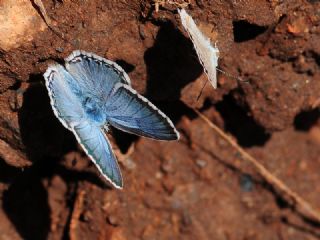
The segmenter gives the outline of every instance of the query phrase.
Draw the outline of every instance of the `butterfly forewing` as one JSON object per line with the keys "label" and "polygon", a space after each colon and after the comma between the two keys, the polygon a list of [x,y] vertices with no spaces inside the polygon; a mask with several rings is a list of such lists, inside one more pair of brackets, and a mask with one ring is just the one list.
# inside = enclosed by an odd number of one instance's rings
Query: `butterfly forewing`
{"label": "butterfly forewing", "polygon": [[198,56],[199,60],[203,67],[205,72],[207,75],[210,82],[214,88],[217,88],[217,77],[216,68],[218,64],[219,51],[217,47],[212,46],[209,38],[205,37],[196,24],[190,15],[189,16],[184,9],[180,9],[179,13],[181,20],[181,22],[184,28],[188,33],[190,37]]}
{"label": "butterfly forewing", "polygon": [[118,83],[115,88],[114,94],[110,97],[109,101],[106,102],[105,109],[107,113],[107,119],[110,124],[119,129],[130,133],[160,140],[178,140],[179,135],[170,119],[157,108],[148,100],[139,94],[129,86],[124,84]]}

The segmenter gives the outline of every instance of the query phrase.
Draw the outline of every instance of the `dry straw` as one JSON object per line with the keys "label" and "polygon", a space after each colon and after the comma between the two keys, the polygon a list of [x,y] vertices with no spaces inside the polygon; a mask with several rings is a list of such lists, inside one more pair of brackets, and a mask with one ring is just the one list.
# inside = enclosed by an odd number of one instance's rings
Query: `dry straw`
{"label": "dry straw", "polygon": [[210,128],[211,128],[220,136],[226,141],[236,150],[241,154],[242,158],[246,161],[253,165],[259,174],[276,190],[278,190],[278,193],[285,199],[290,199],[293,201],[293,205],[297,211],[306,216],[312,217],[315,220],[320,223],[320,212],[312,206],[309,202],[304,199],[298,194],[292,190],[283,182],[275,176],[253,157],[250,155],[241,147],[230,137],[225,134],[222,130],[201,113],[198,110],[194,109],[198,116],[206,122]]}

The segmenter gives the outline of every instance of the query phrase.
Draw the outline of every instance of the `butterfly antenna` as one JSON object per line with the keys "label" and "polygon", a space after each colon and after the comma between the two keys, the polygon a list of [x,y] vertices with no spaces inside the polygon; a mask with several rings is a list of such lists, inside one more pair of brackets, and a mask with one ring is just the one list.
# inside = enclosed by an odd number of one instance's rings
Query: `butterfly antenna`
{"label": "butterfly antenna", "polygon": [[197,98],[197,102],[199,100],[207,83],[209,81],[206,80]]}
{"label": "butterfly antenna", "polygon": [[246,80],[241,79],[243,78],[237,77],[228,73],[217,67],[216,70],[222,73],[228,77],[231,78],[238,80],[239,82],[243,82],[247,83],[250,81]]}

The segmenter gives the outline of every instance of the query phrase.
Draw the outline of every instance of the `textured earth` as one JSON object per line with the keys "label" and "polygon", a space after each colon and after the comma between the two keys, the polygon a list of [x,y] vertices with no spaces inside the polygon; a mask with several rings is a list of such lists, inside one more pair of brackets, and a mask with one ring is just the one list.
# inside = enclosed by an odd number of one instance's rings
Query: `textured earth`
{"label": "textured earth", "polygon": [[[242,1],[192,0],[186,9],[207,36],[216,43],[220,51],[219,68],[227,74],[219,74],[217,91],[207,83],[198,101],[198,96],[207,80],[188,36],[182,28],[176,9],[184,1],[169,1],[159,5],[159,11],[155,11],[154,0],[80,0],[42,0],[46,13],[40,10],[38,1],[20,0],[2,0],[0,4],[0,224],[0,239],[67,239],[156,240],[160,239],[233,240],[287,240],[291,239],[308,240],[320,239],[320,223],[301,215],[272,188],[238,153],[203,121],[192,109],[199,110],[267,168],[313,206],[320,210],[320,113],[320,2],[316,0],[248,0]],[[101,177],[72,135],[53,115],[42,75],[48,66],[55,61],[60,61],[76,49],[89,51],[117,62],[128,72],[134,88],[153,102],[171,118],[182,136],[178,142],[160,142],[123,133],[112,129],[109,136],[119,159],[124,178],[124,190],[112,189]],[[45,22],[45,13],[50,21],[50,28]]]}

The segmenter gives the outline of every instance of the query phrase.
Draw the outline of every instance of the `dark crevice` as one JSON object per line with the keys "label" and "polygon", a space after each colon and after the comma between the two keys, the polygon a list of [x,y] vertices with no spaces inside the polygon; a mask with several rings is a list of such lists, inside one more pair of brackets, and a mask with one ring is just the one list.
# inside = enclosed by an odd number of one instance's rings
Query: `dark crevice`
{"label": "dark crevice", "polygon": [[222,101],[216,104],[216,109],[221,115],[224,121],[226,131],[231,133],[236,138],[238,143],[243,147],[262,146],[269,140],[270,134],[266,132],[264,128],[256,123],[254,119],[249,115],[247,111],[237,104],[235,100],[231,95],[226,95]]}
{"label": "dark crevice", "polygon": [[121,59],[114,61],[123,68],[126,73],[128,73],[132,72],[135,68],[135,66]]}
{"label": "dark crevice", "polygon": [[3,183],[12,183],[15,179],[17,177],[23,172],[23,169],[21,168],[14,167],[8,164],[2,159],[0,157],[0,182]]}
{"label": "dark crevice", "polygon": [[63,65],[65,64],[65,60],[62,58],[57,57],[53,56],[49,56],[51,57],[40,57],[38,60],[39,63],[41,63],[45,62],[50,61],[50,64],[52,64],[52,60],[54,62],[60,63],[58,64]]}
{"label": "dark crevice", "polygon": [[242,20],[238,20],[240,21],[233,21],[233,27],[234,41],[238,43],[248,41],[254,39],[258,36],[264,33],[269,28],[266,26],[261,26],[254,24],[247,22],[249,21]]}
{"label": "dark crevice", "polygon": [[[106,190],[111,188],[107,183],[94,172],[84,171],[79,171],[67,168],[59,163],[60,159],[56,158],[45,157],[33,164],[32,167],[23,170],[7,166],[2,162],[0,162],[0,166],[3,171],[0,171],[1,181],[4,182],[11,183],[10,188],[3,193],[3,206],[4,211],[16,228],[20,235],[24,239],[47,239],[47,236],[50,230],[50,211],[47,190],[43,185],[43,179],[51,179],[58,174],[66,183],[68,187],[68,193],[72,192],[72,187],[81,181],[85,181],[90,182]],[[70,201],[70,197],[65,198]],[[73,203],[68,207],[71,208]]]}
{"label": "dark crevice", "polygon": [[50,209],[48,203],[48,194],[41,181],[42,170],[37,164],[17,176],[15,180],[3,194],[3,208],[8,217],[14,225],[20,235],[24,239],[37,239],[42,240],[47,239],[47,236],[50,230]]}
{"label": "dark crevice", "polygon": [[152,102],[158,106],[160,110],[166,114],[172,121],[175,124],[177,124],[181,119],[184,116],[188,117],[189,119],[193,119],[197,118],[197,114],[189,107],[186,104],[179,100],[180,101],[160,101],[162,102],[152,101]]}
{"label": "dark crevice", "polygon": [[21,81],[19,80],[17,75],[8,71],[6,72],[0,72],[0,81],[3,81],[4,83],[4,85],[0,87],[0,94],[1,94],[9,90],[15,90],[19,89],[21,85]]}
{"label": "dark crevice", "polygon": [[294,120],[294,125],[296,130],[303,131],[308,131],[312,126],[316,124],[320,117],[320,113],[319,109],[312,109],[314,110],[306,111],[302,112],[297,115]]}
{"label": "dark crevice", "polygon": [[29,75],[28,83],[38,83],[43,82],[44,79],[42,74],[40,73],[33,73]]}
{"label": "dark crevice", "polygon": [[131,134],[126,133],[113,127],[111,128],[112,136],[115,140],[116,144],[119,148],[121,152],[121,153],[126,154],[128,151],[131,145],[139,139],[139,136]]}
{"label": "dark crevice", "polygon": [[[292,222],[291,220],[284,216],[281,218],[281,222],[289,227],[301,232],[317,238],[317,239],[320,238],[320,233],[309,227],[302,224]],[[304,219],[304,220],[312,226],[316,227],[317,229],[319,226],[319,224],[310,223],[308,220]]]}
{"label": "dark crevice", "polygon": [[20,89],[21,85],[21,82],[20,81],[16,81],[13,85],[9,87],[9,90],[15,90],[15,91]]}
{"label": "dark crevice", "polygon": [[310,51],[311,55],[310,53],[311,56],[314,60],[316,64],[320,67],[320,54],[318,54],[318,53],[314,51]]}
{"label": "dark crevice", "polygon": [[72,218],[73,213],[76,202],[77,196],[78,183],[77,182],[73,184],[69,184],[68,192],[67,195],[66,200],[67,198],[67,203],[68,209],[70,209],[66,222],[66,223],[64,226],[62,237],[62,240],[71,240],[70,237],[70,229]]}
{"label": "dark crevice", "polygon": [[314,4],[319,3],[320,1],[318,0],[308,0],[309,3]]}

